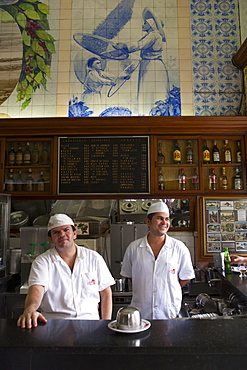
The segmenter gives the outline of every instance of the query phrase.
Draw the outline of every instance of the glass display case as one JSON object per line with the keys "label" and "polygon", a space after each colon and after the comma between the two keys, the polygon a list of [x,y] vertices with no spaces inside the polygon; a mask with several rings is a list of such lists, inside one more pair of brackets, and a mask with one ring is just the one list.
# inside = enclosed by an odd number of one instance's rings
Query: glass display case
{"label": "glass display case", "polygon": [[164,136],[157,136],[154,145],[156,153],[154,163],[156,183],[155,184],[155,190],[160,193],[173,192],[212,192],[237,193],[244,192],[246,188],[245,153],[244,139],[243,136],[211,136],[194,136],[181,138],[176,136],[168,138]]}
{"label": "glass display case", "polygon": [[204,250],[203,252],[204,256],[212,255],[215,253],[223,252],[225,247],[228,247],[229,252],[233,254],[240,254],[247,255],[247,198],[241,197],[203,197],[203,240]]}
{"label": "glass display case", "polygon": [[52,140],[48,138],[40,138],[36,139],[32,138],[18,139],[13,138],[10,140],[6,140],[4,172],[4,191],[13,194],[20,194],[25,193],[30,195],[36,193],[43,194],[47,194],[51,192],[52,152]]}
{"label": "glass display case", "polygon": [[10,214],[11,200],[11,196],[6,194],[0,194],[0,278],[4,277],[8,272],[8,267],[7,269],[9,254],[9,247],[10,225]]}

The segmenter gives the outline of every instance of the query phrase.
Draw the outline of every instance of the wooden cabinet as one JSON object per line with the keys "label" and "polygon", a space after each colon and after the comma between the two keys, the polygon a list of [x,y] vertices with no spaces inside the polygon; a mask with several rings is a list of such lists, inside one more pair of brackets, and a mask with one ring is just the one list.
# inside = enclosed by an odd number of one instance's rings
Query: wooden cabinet
{"label": "wooden cabinet", "polygon": [[52,171],[53,167],[53,139],[48,137],[36,137],[28,138],[12,137],[11,139],[7,138],[4,140],[5,150],[3,151],[3,191],[14,195],[18,195],[51,194],[53,189],[52,186],[54,180]]}
{"label": "wooden cabinet", "polygon": [[[243,193],[246,189],[245,151],[244,142],[244,135],[224,136],[220,135],[214,136],[168,136],[154,136],[152,144],[154,148],[154,176],[155,180],[154,184],[155,192],[163,194],[170,193],[191,193],[195,194],[206,193]],[[217,156],[212,154],[215,147],[218,151]],[[226,153],[225,148],[228,152],[228,156],[225,160]]]}

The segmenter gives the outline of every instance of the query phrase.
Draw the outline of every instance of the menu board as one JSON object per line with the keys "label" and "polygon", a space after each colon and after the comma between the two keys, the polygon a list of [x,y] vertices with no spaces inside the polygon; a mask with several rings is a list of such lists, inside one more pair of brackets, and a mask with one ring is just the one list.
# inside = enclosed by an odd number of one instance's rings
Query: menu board
{"label": "menu board", "polygon": [[149,193],[149,138],[146,136],[131,136],[127,137],[63,137],[59,138],[59,157],[58,190],[59,194],[103,193]]}
{"label": "menu board", "polygon": [[228,247],[230,253],[243,254],[247,253],[247,198],[231,198],[215,199],[205,199],[206,233],[206,239],[207,253],[224,252],[224,247]]}

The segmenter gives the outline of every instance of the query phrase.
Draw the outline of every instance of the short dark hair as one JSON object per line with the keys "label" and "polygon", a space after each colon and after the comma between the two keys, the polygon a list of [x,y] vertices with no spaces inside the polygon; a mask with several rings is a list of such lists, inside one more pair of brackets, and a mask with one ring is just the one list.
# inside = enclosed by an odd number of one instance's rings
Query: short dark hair
{"label": "short dark hair", "polygon": [[[71,225],[73,231],[77,230],[76,229],[74,225]],[[48,231],[48,236],[51,237],[51,231],[52,229]]]}
{"label": "short dark hair", "polygon": [[87,63],[87,67],[91,68],[92,67],[94,62],[97,60],[101,61],[100,60],[100,59],[95,57],[91,57],[93,58],[88,59]]}

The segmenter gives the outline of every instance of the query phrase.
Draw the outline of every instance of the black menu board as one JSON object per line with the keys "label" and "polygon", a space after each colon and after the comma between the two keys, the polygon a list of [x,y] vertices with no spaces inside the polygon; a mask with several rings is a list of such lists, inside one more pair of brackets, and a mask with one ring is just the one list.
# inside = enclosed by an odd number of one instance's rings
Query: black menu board
{"label": "black menu board", "polygon": [[59,194],[103,193],[149,193],[149,138],[145,136],[131,136],[129,137],[63,137],[59,138],[59,161],[58,188]]}

